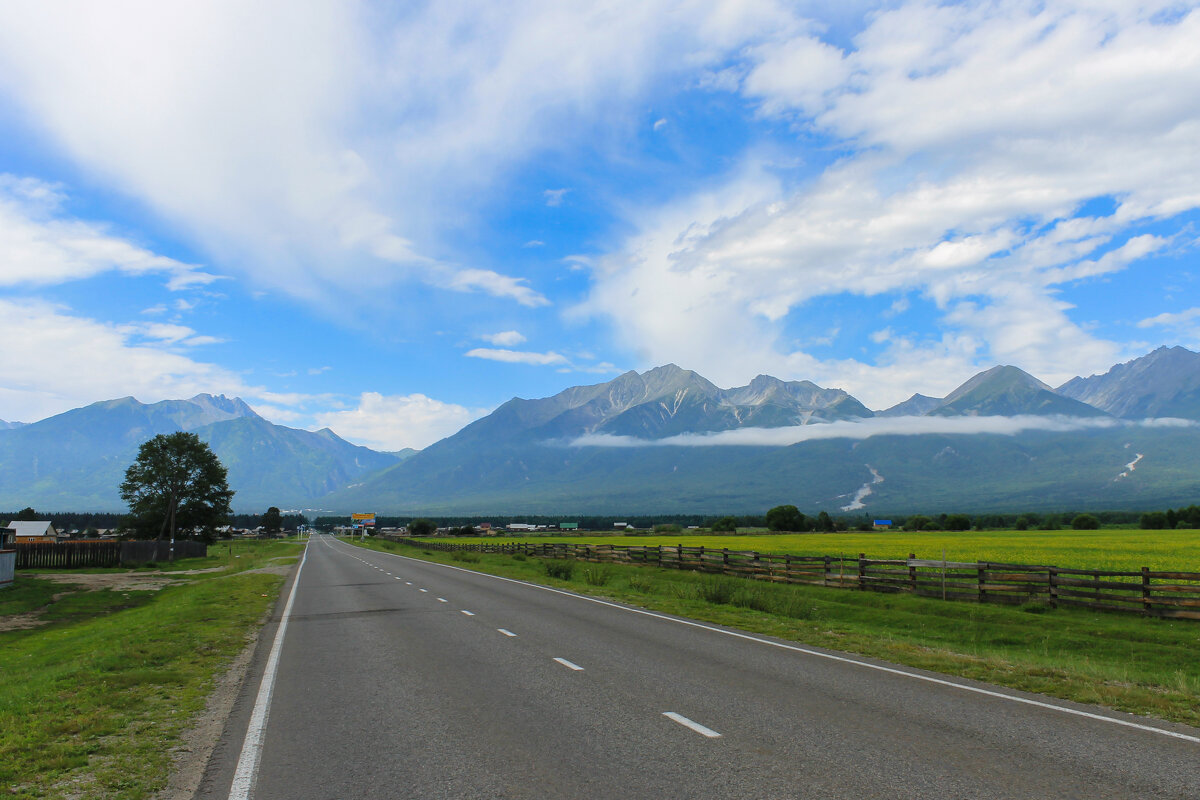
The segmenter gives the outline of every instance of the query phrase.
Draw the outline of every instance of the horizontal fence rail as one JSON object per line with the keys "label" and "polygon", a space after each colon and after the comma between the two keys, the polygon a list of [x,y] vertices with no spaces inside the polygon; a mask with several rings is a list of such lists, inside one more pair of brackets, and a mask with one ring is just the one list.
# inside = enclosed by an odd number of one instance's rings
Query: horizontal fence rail
{"label": "horizontal fence rail", "polygon": [[66,569],[96,567],[112,567],[183,558],[207,556],[207,545],[202,542],[190,541],[176,541],[173,546],[169,541],[135,541],[94,540],[80,541],[29,543],[17,543],[16,549],[15,569]]}
{"label": "horizontal fence rail", "polygon": [[460,543],[417,541],[407,537],[385,536],[388,540],[432,550],[512,554],[603,563],[640,564],[792,584],[802,584],[881,592],[906,592],[939,599],[1013,604],[1046,603],[1052,608],[1064,606],[1137,613],[1146,616],[1200,620],[1200,572],[1087,570],[1045,565],[1029,565],[992,562],[961,562],[921,559],[912,554],[906,559],[881,559],[845,556],[808,556],[675,545],[652,546],[560,543]]}

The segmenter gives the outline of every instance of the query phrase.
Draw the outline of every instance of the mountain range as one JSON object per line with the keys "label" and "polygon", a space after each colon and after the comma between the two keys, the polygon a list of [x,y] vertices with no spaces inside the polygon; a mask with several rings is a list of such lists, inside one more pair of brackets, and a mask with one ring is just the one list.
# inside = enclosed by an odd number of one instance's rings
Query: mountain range
{"label": "mountain range", "polygon": [[1200,354],[1173,346],[1114,367],[1104,374],[1076,378],[1055,389],[1013,366],[998,366],[978,374],[942,399],[920,395],[875,413],[843,390],[760,375],[743,387],[721,389],[695,372],[668,365],[538,399],[515,399],[420,452],[379,453],[344,441],[327,429],[312,433],[271,424],[240,400],[208,395],[147,405],[130,398],[101,402],[35,423],[0,429],[0,507],[119,510],[116,487],[141,442],[157,433],[191,429],[207,441],[228,468],[237,509],[282,507],[430,514],[757,512],[784,502],[804,509],[872,513],[1090,508],[1152,508],[1196,502],[1200,484]]}
{"label": "mountain range", "polygon": [[400,460],[395,456],[348,443],[328,429],[312,432],[275,425],[260,417],[242,399],[200,394],[190,399],[144,404],[130,397],[96,403],[26,425],[0,431],[0,508],[32,507],[51,510],[124,510],[117,489],[140,444],[160,433],[191,431],[206,441],[229,471],[230,486],[236,490],[234,509],[261,511],[271,505],[298,508]]}

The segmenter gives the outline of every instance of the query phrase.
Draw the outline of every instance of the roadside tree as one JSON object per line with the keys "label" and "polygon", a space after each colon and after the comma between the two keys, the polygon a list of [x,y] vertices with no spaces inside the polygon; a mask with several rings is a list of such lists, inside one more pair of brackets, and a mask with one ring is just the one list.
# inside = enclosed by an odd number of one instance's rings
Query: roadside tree
{"label": "roadside tree", "polygon": [[204,538],[212,538],[215,529],[230,512],[230,502],[234,493],[227,486],[227,470],[208,446],[195,433],[177,432],[158,435],[141,445],[135,460],[126,471],[119,493],[130,509],[130,525],[140,538],[152,538],[157,527],[157,538],[175,538],[177,530],[190,533],[198,528]]}

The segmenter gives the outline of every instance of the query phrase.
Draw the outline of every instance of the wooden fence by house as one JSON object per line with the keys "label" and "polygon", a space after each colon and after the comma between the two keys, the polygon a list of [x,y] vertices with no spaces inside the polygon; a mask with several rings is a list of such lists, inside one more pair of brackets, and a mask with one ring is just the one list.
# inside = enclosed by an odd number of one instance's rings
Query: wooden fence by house
{"label": "wooden fence by house", "polygon": [[[126,566],[155,561],[167,562],[172,559],[171,544],[166,541],[79,540],[73,541],[46,543],[21,543],[16,546],[15,569],[61,569]],[[207,556],[207,546],[204,542],[188,541],[175,541],[173,559]]]}
{"label": "wooden fence by house", "polygon": [[1051,607],[1072,606],[1169,618],[1200,619],[1200,572],[1096,570],[989,562],[958,562],[918,559],[912,554],[906,559],[874,559],[860,553],[856,556],[807,556],[699,547],[553,543],[460,543],[417,541],[404,537],[386,537],[395,541],[431,550],[468,550],[490,553],[517,553],[544,558],[570,558],[588,562],[642,564],[784,583],[805,584],[879,592],[907,592],[940,599],[1017,604],[1044,602]]}

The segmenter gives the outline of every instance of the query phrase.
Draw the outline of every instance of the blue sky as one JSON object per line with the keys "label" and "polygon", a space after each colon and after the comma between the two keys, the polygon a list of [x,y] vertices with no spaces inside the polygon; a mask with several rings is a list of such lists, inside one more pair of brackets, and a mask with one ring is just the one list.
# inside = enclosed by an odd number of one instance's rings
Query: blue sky
{"label": "blue sky", "polygon": [[1200,12],[1193,3],[1064,2],[846,4],[739,2],[356,3],[352,2],[52,3],[14,1],[0,7],[0,419],[31,421],[90,402],[131,394],[145,402],[209,392],[241,396],[272,421],[304,428],[330,427],[354,441],[388,449],[425,446],[514,396],[535,397],[674,361],[728,387],[763,373],[843,388],[878,409],[920,392],[939,396],[994,363],[1016,364],[1054,386],[1164,345],[1200,346]]}

